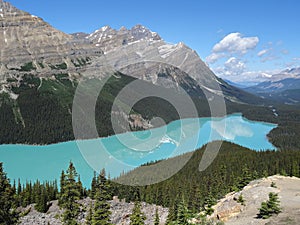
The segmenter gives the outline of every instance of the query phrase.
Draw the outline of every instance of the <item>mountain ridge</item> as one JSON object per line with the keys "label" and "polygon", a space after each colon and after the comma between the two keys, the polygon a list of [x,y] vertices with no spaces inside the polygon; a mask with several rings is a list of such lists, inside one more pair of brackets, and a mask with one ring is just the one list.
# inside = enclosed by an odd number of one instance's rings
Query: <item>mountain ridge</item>
{"label": "mountain ridge", "polygon": [[290,68],[292,69],[287,69],[277,74],[272,75],[267,81],[258,84],[254,86],[243,88],[244,90],[262,97],[275,100],[287,104],[300,104],[300,68]]}

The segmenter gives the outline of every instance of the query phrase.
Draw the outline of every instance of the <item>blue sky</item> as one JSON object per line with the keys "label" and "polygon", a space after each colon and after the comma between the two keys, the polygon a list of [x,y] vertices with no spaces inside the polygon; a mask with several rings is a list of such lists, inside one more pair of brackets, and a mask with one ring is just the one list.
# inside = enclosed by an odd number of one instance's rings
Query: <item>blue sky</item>
{"label": "blue sky", "polygon": [[201,58],[206,61],[217,75],[238,82],[249,81],[253,82],[262,80],[270,74],[289,68],[300,66],[300,25],[299,21],[300,1],[296,0],[230,0],[222,1],[211,0],[175,1],[163,0],[141,1],[87,0],[83,1],[57,0],[46,1],[28,0],[7,0],[21,9],[43,18],[53,26],[65,32],[70,33],[81,31],[89,33],[105,25],[118,29],[122,26],[129,28],[137,24],[141,24],[158,33],[167,42],[176,43],[181,41],[197,51]]}

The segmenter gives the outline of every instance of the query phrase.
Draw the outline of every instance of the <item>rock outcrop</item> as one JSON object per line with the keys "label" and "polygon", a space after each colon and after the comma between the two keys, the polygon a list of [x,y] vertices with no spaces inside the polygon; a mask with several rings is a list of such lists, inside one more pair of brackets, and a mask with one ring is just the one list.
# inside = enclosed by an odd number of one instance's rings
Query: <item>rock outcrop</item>
{"label": "rock outcrop", "polygon": [[[64,211],[58,207],[58,201],[52,201],[49,209],[47,213],[42,213],[38,212],[34,209],[34,205],[30,205],[21,211],[26,212],[28,214],[20,218],[20,225],[40,225],[45,224],[58,225],[62,225],[61,219],[60,217],[63,212]],[[118,225],[130,225],[130,216],[135,203],[126,203],[124,200],[120,201],[116,196],[111,202],[110,200],[111,208],[111,223]],[[145,214],[146,218],[145,224],[149,224],[150,225],[154,224],[155,212],[157,207],[159,215],[161,224],[164,224],[166,221],[168,213],[168,209],[160,206],[152,205],[146,203],[142,203],[141,206],[142,212]],[[90,206],[93,201],[89,198],[84,199],[79,201],[82,205],[80,213],[77,220],[80,224],[84,224],[86,220],[85,220],[89,210],[88,210]]]}
{"label": "rock outcrop", "polygon": [[[235,193],[230,193],[220,200],[214,208],[214,212],[210,218],[212,219],[224,221],[226,225],[241,225],[239,224],[248,225],[253,224],[257,225],[262,224],[300,224],[300,179],[295,177],[287,177],[276,175],[270,177],[257,180],[251,182],[239,192]],[[257,218],[257,215],[262,202],[268,200],[268,194],[271,192],[278,193],[282,212],[277,215],[275,215],[268,219],[261,219]],[[237,201],[240,195],[242,195],[245,202],[243,205]],[[273,181],[276,187],[270,187]]]}

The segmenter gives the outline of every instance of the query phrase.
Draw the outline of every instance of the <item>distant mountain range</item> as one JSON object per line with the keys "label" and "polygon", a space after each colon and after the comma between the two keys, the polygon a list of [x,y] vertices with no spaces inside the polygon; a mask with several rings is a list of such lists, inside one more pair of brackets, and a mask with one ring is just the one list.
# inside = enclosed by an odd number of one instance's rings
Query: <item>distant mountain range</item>
{"label": "distant mountain range", "polygon": [[288,69],[281,72],[272,76],[269,81],[262,82],[257,85],[249,87],[243,89],[247,91],[255,94],[264,98],[268,98],[282,102],[288,104],[296,104],[300,103],[300,68],[291,68],[293,69]]}

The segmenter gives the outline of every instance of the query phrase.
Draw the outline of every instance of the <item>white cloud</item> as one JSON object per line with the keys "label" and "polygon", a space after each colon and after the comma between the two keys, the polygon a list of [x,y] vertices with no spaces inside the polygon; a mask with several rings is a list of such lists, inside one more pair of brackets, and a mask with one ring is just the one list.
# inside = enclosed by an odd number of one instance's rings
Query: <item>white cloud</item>
{"label": "white cloud", "polygon": [[244,72],[245,68],[246,68],[245,63],[234,57],[231,57],[225,62],[224,67],[225,73],[232,76],[239,75]]}
{"label": "white cloud", "polygon": [[257,56],[260,57],[261,57],[267,53],[268,53],[269,49],[265,49],[261,50],[260,52],[258,52]]}
{"label": "white cloud", "polygon": [[216,53],[213,53],[207,57],[206,58],[206,62],[209,63],[213,64],[214,63],[219,59],[225,56],[224,52],[223,54],[218,53],[220,54]]}
{"label": "white cloud", "polygon": [[243,54],[247,53],[247,51],[255,48],[259,41],[259,37],[243,37],[241,33],[231,33],[226,36],[218,43],[213,47],[213,52],[217,53],[220,52],[224,52],[239,53]]}
{"label": "white cloud", "polygon": [[243,37],[241,33],[231,33],[226,36],[218,43],[214,46],[212,50],[212,54],[207,57],[206,60],[209,63],[215,63],[217,60],[226,56],[231,56],[231,54],[236,54],[243,55],[247,53],[250,50],[254,49],[257,45],[259,41],[259,37]]}

